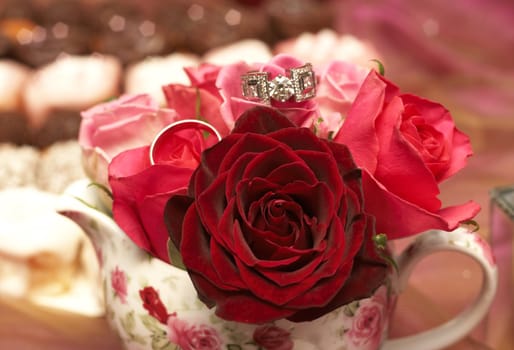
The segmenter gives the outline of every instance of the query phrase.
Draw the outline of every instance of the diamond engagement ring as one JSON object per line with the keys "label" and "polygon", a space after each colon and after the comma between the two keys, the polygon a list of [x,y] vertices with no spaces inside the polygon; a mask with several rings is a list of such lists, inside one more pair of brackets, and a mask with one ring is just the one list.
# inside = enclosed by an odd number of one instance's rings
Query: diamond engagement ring
{"label": "diamond engagement ring", "polygon": [[270,104],[272,99],[282,102],[288,101],[292,96],[297,103],[314,97],[316,93],[316,79],[310,62],[300,67],[287,69],[288,77],[281,75],[277,75],[273,80],[269,80],[270,73],[266,72],[259,72],[255,71],[249,72],[241,76],[242,93],[244,98],[248,100]]}

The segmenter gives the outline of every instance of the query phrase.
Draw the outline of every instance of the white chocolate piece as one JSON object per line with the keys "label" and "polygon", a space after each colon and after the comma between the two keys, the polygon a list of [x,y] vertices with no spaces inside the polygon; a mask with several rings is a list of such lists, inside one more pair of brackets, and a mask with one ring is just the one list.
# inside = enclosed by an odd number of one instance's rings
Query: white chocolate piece
{"label": "white chocolate piece", "polygon": [[375,48],[369,44],[351,35],[341,35],[329,29],[325,29],[315,34],[311,33],[304,33],[297,37],[282,42],[277,44],[274,50],[275,54],[282,53],[288,53],[313,64],[323,64],[335,59],[349,62],[368,67],[376,67],[376,64],[370,60],[375,59],[380,59],[379,55]]}
{"label": "white chocolate piece", "polygon": [[98,263],[91,244],[79,226],[67,218],[58,214],[56,208],[60,197],[55,194],[44,192],[32,187],[19,187],[0,191],[0,294],[27,298],[33,302],[46,306],[97,316],[103,313],[101,289],[98,277]]}
{"label": "white chocolate piece", "polygon": [[203,57],[203,61],[214,64],[223,65],[234,63],[240,60],[251,63],[255,62],[262,63],[269,61],[273,56],[271,51],[267,44],[259,40],[253,39],[246,39],[224,46],[210,50]]}
{"label": "white chocolate piece", "polygon": [[22,104],[22,92],[32,72],[28,67],[14,61],[5,59],[0,59],[0,111],[4,112],[7,111],[17,111],[21,110]]}
{"label": "white chocolate piece", "polygon": [[48,114],[53,110],[62,109],[79,111],[111,98],[116,97],[119,93],[119,85],[122,69],[121,64],[117,58],[110,56],[97,55],[81,56],[63,55],[53,62],[39,69],[29,80],[23,95],[25,107],[30,125],[36,129],[42,126]]}
{"label": "white chocolate piece", "polygon": [[164,94],[161,87],[170,84],[180,84],[189,85],[189,80],[183,68],[198,65],[200,61],[198,56],[191,54],[176,53],[163,57],[151,57],[141,62],[132,65],[128,67],[125,77],[125,93],[132,94],[146,93],[150,95],[163,107],[166,103]]}

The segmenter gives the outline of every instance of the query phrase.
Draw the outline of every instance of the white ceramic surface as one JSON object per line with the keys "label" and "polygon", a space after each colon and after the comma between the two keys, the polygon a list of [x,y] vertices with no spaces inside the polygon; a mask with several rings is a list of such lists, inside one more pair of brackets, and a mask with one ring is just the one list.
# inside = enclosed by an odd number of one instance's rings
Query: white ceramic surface
{"label": "white ceramic surface", "polygon": [[[310,322],[298,323],[282,320],[263,325],[252,325],[225,321],[219,318],[199,300],[187,272],[151,257],[132,243],[105,211],[96,188],[88,185],[88,181],[84,180],[73,184],[64,195],[60,207],[60,212],[78,223],[92,239],[101,265],[108,320],[123,340],[127,349],[138,350],[301,350],[400,350],[404,349],[431,350],[441,349],[465,336],[483,318],[494,296],[497,282],[497,270],[489,247],[479,235],[460,229],[453,232],[430,231],[422,235],[398,257],[399,275],[392,276],[389,285],[382,286],[369,298],[353,302]],[[387,331],[397,296],[407,284],[408,278],[416,263],[426,255],[443,250],[459,251],[475,259],[483,269],[484,275],[482,289],[476,301],[454,319],[432,330],[406,338],[387,340]],[[143,299],[147,304],[145,309]]]}

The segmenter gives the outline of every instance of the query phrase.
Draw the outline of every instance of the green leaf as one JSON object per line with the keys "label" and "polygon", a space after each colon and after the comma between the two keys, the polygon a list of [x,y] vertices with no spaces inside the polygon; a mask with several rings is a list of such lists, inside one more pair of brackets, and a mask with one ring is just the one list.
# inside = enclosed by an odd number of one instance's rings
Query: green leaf
{"label": "green leaf", "polygon": [[97,211],[101,211],[101,210],[92,204],[81,198],[73,195],[72,197],[76,200],[80,202],[84,205],[92,209]]}
{"label": "green leaf", "polygon": [[390,265],[393,267],[397,274],[398,272],[399,274],[399,268],[397,263],[395,259],[389,255],[385,253],[379,253],[379,256],[383,259]]}
{"label": "green leaf", "polygon": [[152,345],[152,350],[173,350],[178,348],[176,345],[171,343],[167,338],[166,334],[164,333],[161,335],[157,336],[153,335],[152,338],[151,347]]}
{"label": "green leaf", "polygon": [[195,111],[195,115],[197,119],[202,120],[201,111],[201,98],[200,91],[197,87],[196,89],[196,96]]}
{"label": "green leaf", "polygon": [[153,317],[149,315],[141,315],[140,318],[142,322],[146,329],[153,333],[160,332],[162,332],[162,330],[159,322]]}
{"label": "green leaf", "polygon": [[344,306],[343,311],[344,315],[348,316],[349,317],[353,317],[356,313],[360,305],[359,301],[354,301]]}
{"label": "green leaf", "polygon": [[377,234],[373,236],[373,240],[377,249],[383,250],[386,249],[387,245],[387,235],[382,233],[383,234]]}
{"label": "green leaf", "polygon": [[106,195],[110,197],[110,199],[113,199],[113,195],[109,188],[102,184],[94,182],[91,183],[87,186],[90,187],[95,187],[99,189],[105,193]]}
{"label": "green leaf", "polygon": [[390,256],[387,252],[387,235],[382,233],[383,234],[377,234],[373,236],[373,240],[378,251],[378,255],[394,268],[397,273],[399,272],[399,269],[397,264],[393,257]]}
{"label": "green leaf", "polygon": [[136,335],[131,333],[129,334],[130,340],[131,340],[138,343],[142,345],[146,345],[146,339],[143,337],[139,335]]}
{"label": "green leaf", "polygon": [[466,226],[470,226],[470,229],[472,233],[477,232],[480,228],[479,223],[474,220],[470,220],[472,219],[468,220],[461,223]]}
{"label": "green leaf", "polygon": [[131,311],[127,313],[124,318],[120,318],[120,322],[123,328],[127,334],[131,334],[135,327],[135,322],[134,311]]}
{"label": "green leaf", "polygon": [[174,244],[171,239],[168,238],[167,246],[168,250],[168,254],[171,264],[176,267],[181,269],[186,270],[186,268],[183,262],[181,255],[179,251]]}
{"label": "green leaf", "polygon": [[385,68],[381,61],[377,59],[371,59],[371,61],[377,63],[378,69],[379,74],[383,76],[385,75]]}
{"label": "green leaf", "polygon": [[242,347],[240,345],[234,344],[227,344],[226,349],[229,350],[242,350]]}

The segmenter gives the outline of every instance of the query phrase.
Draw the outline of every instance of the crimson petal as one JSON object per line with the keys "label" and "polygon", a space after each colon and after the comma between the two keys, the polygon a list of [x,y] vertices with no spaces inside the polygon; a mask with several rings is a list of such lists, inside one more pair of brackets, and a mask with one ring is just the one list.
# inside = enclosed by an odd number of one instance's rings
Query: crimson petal
{"label": "crimson petal", "polygon": [[289,120],[286,116],[279,112],[275,109],[267,107],[262,107],[258,106],[247,110],[238,118],[232,131],[232,133],[254,133],[265,134],[288,127],[295,127],[295,124]]}

